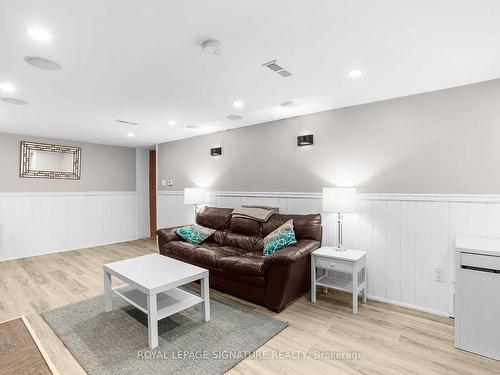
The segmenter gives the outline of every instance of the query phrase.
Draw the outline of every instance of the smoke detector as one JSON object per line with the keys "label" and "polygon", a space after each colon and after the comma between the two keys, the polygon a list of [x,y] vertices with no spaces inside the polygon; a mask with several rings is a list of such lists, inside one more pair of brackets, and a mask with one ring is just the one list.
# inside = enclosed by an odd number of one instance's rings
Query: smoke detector
{"label": "smoke detector", "polygon": [[221,55],[223,51],[223,46],[219,41],[215,40],[206,40],[202,45],[203,52],[206,54],[216,56]]}

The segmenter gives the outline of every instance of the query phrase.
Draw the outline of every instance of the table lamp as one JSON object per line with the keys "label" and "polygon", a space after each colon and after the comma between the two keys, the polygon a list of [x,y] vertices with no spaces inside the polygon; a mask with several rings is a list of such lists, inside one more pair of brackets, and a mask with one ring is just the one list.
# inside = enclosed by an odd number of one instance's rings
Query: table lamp
{"label": "table lamp", "polygon": [[184,204],[190,204],[194,205],[194,210],[196,215],[196,213],[198,208],[197,206],[201,204],[204,204],[208,202],[206,189],[201,188],[185,188],[184,191]]}
{"label": "table lamp", "polygon": [[322,198],[322,212],[328,212],[337,213],[338,230],[337,235],[337,246],[333,248],[338,251],[342,251],[346,250],[342,243],[342,223],[344,214],[355,213],[357,208],[356,199],[356,192],[355,188],[333,187],[323,187]]}

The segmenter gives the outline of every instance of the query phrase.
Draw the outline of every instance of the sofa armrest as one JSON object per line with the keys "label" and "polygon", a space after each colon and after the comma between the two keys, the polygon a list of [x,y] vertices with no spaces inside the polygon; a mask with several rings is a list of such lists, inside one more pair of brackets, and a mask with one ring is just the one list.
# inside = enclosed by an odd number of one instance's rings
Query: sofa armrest
{"label": "sofa armrest", "polygon": [[320,247],[321,243],[319,241],[311,240],[301,240],[294,244],[274,252],[265,258],[265,265],[278,264],[289,264],[294,263],[298,261],[305,256],[307,256],[313,251]]}
{"label": "sofa armrest", "polygon": [[168,243],[168,242],[181,240],[181,237],[174,231],[177,229],[181,227],[182,226],[176,226],[178,227],[166,228],[160,229],[156,232],[158,236],[162,243]]}

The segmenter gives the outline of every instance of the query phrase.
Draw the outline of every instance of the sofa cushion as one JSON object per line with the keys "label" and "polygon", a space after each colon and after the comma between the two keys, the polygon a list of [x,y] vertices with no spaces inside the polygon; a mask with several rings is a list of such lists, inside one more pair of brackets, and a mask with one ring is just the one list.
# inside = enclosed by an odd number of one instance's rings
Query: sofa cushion
{"label": "sofa cushion", "polygon": [[266,263],[271,264],[290,264],[296,262],[301,258],[305,257],[309,257],[310,253],[321,246],[321,244],[319,241],[311,240],[300,240],[295,244],[291,245],[279,251],[274,252],[268,256],[264,257]]}
{"label": "sofa cushion", "polygon": [[241,256],[245,257],[263,257],[263,253],[261,249],[260,251],[254,251],[246,253]]}
{"label": "sofa cushion", "polygon": [[265,267],[264,264],[265,258],[260,256],[234,256],[230,257],[224,257],[217,260],[217,266],[223,270],[226,271],[248,275],[260,276],[264,275],[267,265]]}
{"label": "sofa cushion", "polygon": [[193,262],[201,265],[205,265],[211,267],[219,267],[217,262],[220,258],[227,257],[237,257],[246,252],[246,250],[230,246],[206,247],[202,245],[193,252],[192,251],[191,260]]}
{"label": "sofa cushion", "polygon": [[321,219],[321,214],[297,215],[273,214],[267,222],[262,224],[261,236],[265,237],[279,227],[289,220],[293,220],[295,236],[297,240],[307,239],[312,240],[321,241],[322,234]]}
{"label": "sofa cushion", "polygon": [[201,247],[210,249],[213,248],[220,248],[221,246],[220,244],[214,241],[213,242],[213,237],[208,240],[204,242],[199,246]]}
{"label": "sofa cushion", "polygon": [[231,217],[232,209],[226,208],[220,208],[205,206],[201,206],[198,210],[196,217],[196,223],[202,226],[218,230],[223,230],[228,228]]}
{"label": "sofa cushion", "polygon": [[227,232],[224,238],[223,244],[226,246],[231,246],[241,248],[246,250],[246,252],[253,251],[258,241],[259,237],[255,236],[250,236],[228,232]]}
{"label": "sofa cushion", "polygon": [[226,234],[227,233],[221,230],[216,230],[214,234],[209,240],[214,242],[219,245],[223,245],[224,239]]}
{"label": "sofa cushion", "polygon": [[192,254],[197,251],[198,245],[192,244],[188,242],[182,241],[172,241],[165,244],[163,250],[169,253],[173,253],[179,258],[190,263]]}
{"label": "sofa cushion", "polygon": [[195,244],[199,244],[206,240],[206,239],[214,234],[216,230],[211,228],[207,228],[200,225],[195,224],[191,225],[182,227],[176,229],[176,233],[182,238],[188,242]]}
{"label": "sofa cushion", "polygon": [[249,236],[259,236],[260,232],[261,223],[255,220],[250,219],[241,217],[232,217],[230,224],[229,231],[233,233],[246,235]]}
{"label": "sofa cushion", "polygon": [[294,230],[293,221],[294,220],[290,220],[285,223],[276,229],[263,239],[264,245],[263,255],[267,256],[274,252],[282,249],[290,245],[297,243]]}

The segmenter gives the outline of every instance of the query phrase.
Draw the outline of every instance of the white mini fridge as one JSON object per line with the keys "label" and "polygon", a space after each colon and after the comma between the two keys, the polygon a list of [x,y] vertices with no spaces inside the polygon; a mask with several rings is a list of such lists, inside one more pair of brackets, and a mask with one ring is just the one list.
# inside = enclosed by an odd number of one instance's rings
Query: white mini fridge
{"label": "white mini fridge", "polygon": [[457,237],[456,241],[457,257],[456,264],[455,347],[500,361],[500,239],[492,238],[464,237]]}

